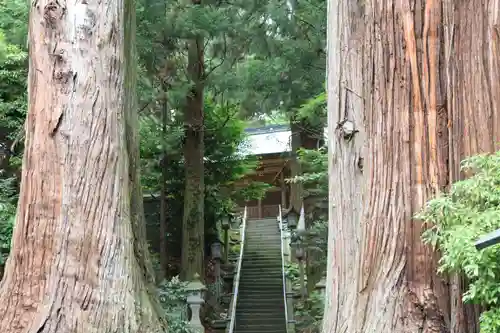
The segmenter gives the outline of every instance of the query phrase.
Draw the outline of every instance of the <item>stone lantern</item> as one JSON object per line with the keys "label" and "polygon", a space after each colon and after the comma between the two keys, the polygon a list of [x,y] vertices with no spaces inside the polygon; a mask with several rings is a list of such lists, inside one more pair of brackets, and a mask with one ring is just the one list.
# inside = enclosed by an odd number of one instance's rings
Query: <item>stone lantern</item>
{"label": "stone lantern", "polygon": [[228,231],[230,228],[233,216],[231,215],[233,214],[228,213],[222,217],[221,225],[224,232],[224,262],[226,263],[228,262],[229,244],[229,236]]}
{"label": "stone lantern", "polygon": [[295,210],[293,206],[284,214],[283,218],[287,221],[286,222],[289,229],[293,229],[297,228],[297,224],[300,216],[298,212]]}
{"label": "stone lantern", "polygon": [[200,280],[200,276],[196,273],[193,279],[187,286],[186,290],[188,293],[187,302],[189,307],[191,311],[191,319],[189,320],[189,324],[195,333],[196,332],[200,333],[204,332],[204,327],[201,321],[200,315],[200,311],[201,307],[204,303],[204,292],[206,288]]}

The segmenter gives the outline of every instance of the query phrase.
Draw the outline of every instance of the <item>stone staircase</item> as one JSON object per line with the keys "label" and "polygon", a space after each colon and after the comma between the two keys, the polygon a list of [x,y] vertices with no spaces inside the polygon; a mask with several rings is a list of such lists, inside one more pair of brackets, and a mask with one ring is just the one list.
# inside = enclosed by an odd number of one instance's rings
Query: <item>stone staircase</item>
{"label": "stone staircase", "polygon": [[249,220],[246,227],[245,242],[240,277],[238,299],[236,307],[235,333],[286,333],[286,325],[282,278],[281,237],[277,221],[273,219],[265,219],[261,220]]}

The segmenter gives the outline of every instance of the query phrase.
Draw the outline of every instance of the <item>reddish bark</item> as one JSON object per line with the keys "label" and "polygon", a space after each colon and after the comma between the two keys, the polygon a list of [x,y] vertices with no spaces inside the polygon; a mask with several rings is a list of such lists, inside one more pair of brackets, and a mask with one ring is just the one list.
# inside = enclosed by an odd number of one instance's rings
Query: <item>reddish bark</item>
{"label": "reddish bark", "polygon": [[[500,148],[500,100],[497,31],[500,2],[496,0],[460,2],[448,0],[406,1],[331,1],[329,5],[329,67],[330,199],[333,206],[330,211],[330,243],[325,332],[441,332],[468,333],[477,331],[477,312],[461,304],[463,285],[458,277],[449,281],[447,277],[436,275],[438,255],[421,242],[422,223],[412,219],[425,202],[459,178],[458,166],[463,157]],[[346,121],[359,131],[352,138],[345,135]],[[363,173],[356,168],[360,158],[365,160]]]}
{"label": "reddish bark", "polygon": [[7,333],[51,333],[162,332],[163,328],[151,290],[153,283],[145,239],[142,199],[138,170],[138,129],[135,99],[135,7],[132,1],[89,0],[84,2],[58,2],[39,0],[31,3],[29,32],[30,40],[29,102],[20,196],[12,249],[0,287],[0,331]]}

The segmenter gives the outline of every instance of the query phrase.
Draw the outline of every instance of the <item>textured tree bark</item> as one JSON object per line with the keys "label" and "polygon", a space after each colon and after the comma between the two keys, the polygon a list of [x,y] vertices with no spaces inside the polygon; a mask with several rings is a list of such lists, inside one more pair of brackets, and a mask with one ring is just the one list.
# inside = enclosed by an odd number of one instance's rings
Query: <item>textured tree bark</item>
{"label": "textured tree bark", "polygon": [[[330,242],[327,295],[324,332],[477,332],[477,310],[461,304],[463,284],[457,276],[452,279],[450,289],[448,277],[436,275],[437,254],[421,243],[422,224],[412,219],[425,202],[460,177],[458,166],[464,157],[497,149],[500,135],[499,98],[498,27],[500,0],[462,2],[449,0],[391,1],[330,1],[328,37],[329,57],[329,126],[331,154],[330,167],[330,198],[333,205],[330,214]],[[355,152],[343,153],[348,145],[338,123],[342,118],[339,114],[350,112],[349,96],[358,96],[363,101],[353,108],[364,122],[364,126],[351,140],[351,146],[364,131],[366,139],[364,182],[350,175],[355,165]],[[345,215],[363,209],[363,215]],[[352,188],[361,195],[354,197]]]}
{"label": "textured tree bark", "polygon": [[[160,255],[159,253],[161,269],[161,279],[165,278],[168,268],[167,238],[167,194],[168,160],[167,156],[168,152],[165,143],[163,146],[163,157],[161,163],[161,177],[160,210],[160,233],[159,237]],[[162,128],[163,140],[167,140],[167,126],[169,122],[169,115],[167,94],[168,88],[165,83],[163,86],[163,92],[165,95],[162,107]]]}
{"label": "textured tree bark", "polygon": [[357,254],[361,237],[362,211],[364,200],[362,189],[365,171],[364,161],[366,157],[364,152],[365,138],[363,100],[361,96],[363,87],[362,67],[363,53],[363,34],[356,34],[357,30],[363,29],[360,10],[354,1],[328,1],[328,23],[327,38],[328,60],[327,64],[328,106],[329,189],[329,219],[327,281],[323,332],[342,332],[357,333],[354,318],[362,319],[362,313],[358,314],[354,313],[357,299],[359,262]]}
{"label": "textured tree bark", "polygon": [[93,0],[67,3],[39,0],[31,3],[29,32],[30,42],[29,103],[20,197],[12,249],[0,287],[0,331],[8,333],[48,333],[165,332],[155,298],[151,293],[154,281],[146,247],[142,198],[138,169],[139,162],[135,83],[135,6],[133,1],[115,1]]}
{"label": "textured tree bark", "polygon": [[[186,106],[184,113],[185,121],[185,140],[184,147],[185,169],[185,185],[183,227],[182,258],[182,266],[181,277],[185,280],[191,280],[195,274],[204,275],[203,265],[204,259],[204,73],[204,46],[202,38],[196,38],[188,41],[188,72],[192,87],[187,97]],[[199,5],[199,1],[192,2]]]}

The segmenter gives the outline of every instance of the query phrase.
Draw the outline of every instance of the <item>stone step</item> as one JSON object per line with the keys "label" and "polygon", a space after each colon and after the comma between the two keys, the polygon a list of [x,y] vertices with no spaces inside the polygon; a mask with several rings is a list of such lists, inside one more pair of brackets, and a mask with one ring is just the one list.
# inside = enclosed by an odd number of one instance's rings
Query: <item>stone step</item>
{"label": "stone step", "polygon": [[285,321],[285,317],[284,312],[280,310],[280,311],[269,312],[269,311],[263,312],[265,311],[255,312],[250,311],[246,312],[240,312],[242,313],[236,315],[236,320],[248,321],[251,319],[255,320],[257,314],[261,316],[257,317],[264,322],[273,321],[273,322],[284,323]]}
{"label": "stone step", "polygon": [[259,269],[242,269],[240,279],[241,280],[249,278],[255,279],[276,280],[281,280],[282,278],[282,274],[276,270],[270,271]]}
{"label": "stone step", "polygon": [[281,259],[281,248],[282,247],[273,245],[274,246],[267,246],[264,244],[262,245],[249,247],[251,246],[245,247],[243,254],[247,258],[243,258],[246,259],[250,258],[250,259],[262,257],[263,258],[269,258],[273,259],[277,254]]}
{"label": "stone step", "polygon": [[277,216],[270,216],[272,217],[258,218],[250,218],[248,219],[249,223],[253,223],[261,221],[272,221],[276,220]]}
{"label": "stone step", "polygon": [[277,226],[271,225],[273,226],[261,226],[248,228],[244,231],[246,235],[250,233],[256,232],[260,232],[270,234],[281,234],[281,231],[278,226]]}
{"label": "stone step", "polygon": [[280,266],[282,261],[281,256],[277,258],[260,257],[256,257],[248,256],[245,258],[243,258],[242,265],[247,264],[276,264]]}
{"label": "stone step", "polygon": [[[270,326],[279,327],[285,325],[286,323],[284,316],[280,317],[275,317],[271,319],[271,318],[266,319],[265,322],[266,326]],[[236,317],[236,322],[239,327],[251,326],[255,324],[256,320],[255,318],[250,318],[246,317],[244,318],[240,318]],[[263,322],[262,318],[259,318],[259,321]]]}
{"label": "stone step", "polygon": [[240,281],[252,281],[256,280],[257,281],[268,282],[281,281],[282,279],[282,275],[275,274],[267,275],[267,272],[263,272],[262,270],[260,274],[252,274],[245,272],[247,271],[241,271],[245,273],[245,274],[242,273],[240,277]]}
{"label": "stone step", "polygon": [[278,225],[262,225],[258,226],[254,226],[248,227],[247,228],[245,231],[246,233],[256,231],[261,231],[259,230],[265,231],[269,231],[279,233],[281,231]]}
{"label": "stone step", "polygon": [[[271,241],[266,241],[250,243],[246,243],[245,246],[245,250],[249,248],[259,249],[261,252],[263,248],[270,249],[274,249],[282,251],[281,250],[281,244],[279,240],[275,240]],[[248,241],[251,242],[251,241],[252,240]]]}
{"label": "stone step", "polygon": [[286,325],[284,324],[277,325],[274,327],[264,327],[260,328],[255,326],[247,325],[238,325],[238,323],[236,323],[234,332],[237,333],[286,333]]}
{"label": "stone step", "polygon": [[[275,247],[270,247],[260,246],[262,247],[245,248],[244,251],[243,256],[244,254],[244,260],[248,259],[253,260],[261,258],[266,259],[274,259],[276,260],[281,258],[281,248]],[[278,255],[278,258],[275,257]]]}
{"label": "stone step", "polygon": [[[272,250],[268,250],[248,249],[244,251],[243,258],[243,262],[262,261],[281,261],[281,252],[274,249]],[[280,255],[278,257],[274,256],[276,255]]]}
{"label": "stone step", "polygon": [[283,298],[282,297],[280,298],[275,295],[274,296],[270,296],[270,298],[264,298],[267,296],[263,296],[261,299],[255,298],[250,298],[242,297],[238,302],[238,306],[243,306],[250,305],[255,306],[255,308],[260,310],[261,311],[263,310],[260,307],[261,304],[263,306],[272,305],[279,309],[283,307],[282,306],[283,300],[279,300]]}
{"label": "stone step", "polygon": [[257,289],[253,289],[247,288],[250,290],[244,290],[240,289],[238,295],[238,301],[241,297],[241,299],[248,297],[253,297],[254,294],[256,298],[259,296],[263,298],[270,297],[283,299],[283,288],[278,288],[270,290]]}
{"label": "stone step", "polygon": [[239,284],[238,299],[236,309],[235,333],[286,333],[285,310],[283,291],[283,279],[281,249],[281,234],[276,219],[267,219],[265,220],[254,220],[248,221],[245,237],[244,251]]}
{"label": "stone step", "polygon": [[253,255],[245,255],[243,259],[242,264],[247,263],[281,263],[282,260],[280,256],[276,258],[277,257],[270,257],[259,255],[261,256]]}
{"label": "stone step", "polygon": [[253,316],[255,316],[263,320],[279,318],[285,318],[285,313],[280,311],[277,316],[276,312],[271,312],[263,310],[256,308],[257,309],[252,309],[247,311],[238,313],[236,314],[236,318],[239,318],[244,319],[249,318]]}
{"label": "stone step", "polygon": [[269,237],[265,238],[258,235],[251,235],[245,239],[245,246],[250,246],[254,245],[257,246],[262,244],[271,245],[279,245],[282,239],[278,236],[274,237]]}
{"label": "stone step", "polygon": [[275,271],[271,273],[271,272],[267,271],[263,272],[264,271],[255,271],[243,270],[241,271],[245,273],[240,276],[240,281],[245,280],[249,278],[253,279],[274,280],[279,279],[277,280],[282,280],[282,276],[281,272]]}
{"label": "stone step", "polygon": [[261,225],[247,226],[247,229],[244,231],[246,232],[258,230],[269,230],[279,232],[280,230],[279,226],[276,224],[271,224],[267,225]]}
{"label": "stone step", "polygon": [[261,291],[266,291],[281,290],[282,288],[282,282],[281,280],[271,283],[259,283],[255,280],[253,281],[248,280],[244,281],[240,281],[240,283],[239,287],[242,288],[251,288],[252,291],[263,290]]}
{"label": "stone step", "polygon": [[258,295],[259,295],[263,298],[271,297],[275,297],[279,296],[280,299],[283,298],[283,288],[281,287],[279,288],[266,289],[258,288],[248,288],[249,290],[240,289],[238,296],[238,299],[247,297],[251,297],[253,294]]}
{"label": "stone step", "polygon": [[277,269],[281,267],[281,262],[277,262],[273,263],[252,263],[242,264],[242,273],[243,275],[243,271],[261,271],[261,273],[277,271]]}
{"label": "stone step", "polygon": [[236,332],[243,330],[243,329],[252,331],[261,327],[262,331],[266,331],[264,332],[275,330],[281,330],[284,326],[286,330],[286,320],[283,318],[277,318],[273,320],[269,320],[265,321],[261,319],[257,319],[256,317],[252,318],[236,319],[235,322],[237,328]]}
{"label": "stone step", "polygon": [[[258,236],[251,236],[247,238],[248,242],[253,242],[253,241],[252,237],[258,238],[258,244],[256,239],[254,246],[255,245],[264,245],[268,246],[273,245],[280,245],[280,238],[278,237],[268,237],[266,238]],[[251,245],[251,243],[246,243],[246,245]]]}
{"label": "stone step", "polygon": [[246,269],[244,270],[240,270],[243,272],[240,277],[240,281],[242,280],[246,280],[249,278],[253,279],[274,280],[280,280],[283,278],[283,274],[277,270],[273,270],[272,272],[266,271],[265,272],[256,270],[255,271],[251,271],[251,270]]}
{"label": "stone step", "polygon": [[243,299],[237,304],[237,308],[241,310],[241,309],[248,308],[258,308],[262,310],[265,309],[271,309],[271,310],[275,309],[279,314],[278,310],[283,309],[283,301],[280,302],[279,299],[267,300],[264,301],[260,300],[252,299],[254,300],[243,300]]}
{"label": "stone step", "polygon": [[[276,307],[278,306],[270,307],[266,307],[264,306],[260,308],[262,309],[261,310],[271,313],[275,313],[276,317],[280,315],[284,316],[285,309],[282,307]],[[246,312],[251,311],[254,307],[255,309],[256,305],[238,305],[236,312]],[[256,316],[253,316],[254,319],[257,320],[262,323],[263,323],[267,322]]]}
{"label": "stone step", "polygon": [[245,252],[243,258],[243,263],[246,262],[253,262],[262,260],[267,261],[277,261],[281,262],[281,252],[273,250],[272,251],[268,251],[259,253],[254,253],[256,252],[250,253],[246,251]]}
{"label": "stone step", "polygon": [[275,264],[281,266],[281,262],[282,262],[281,256],[277,258],[258,257],[254,257],[248,256],[242,260],[242,265],[247,264]]}
{"label": "stone step", "polygon": [[258,330],[251,330],[255,328],[253,328],[243,329],[245,328],[238,329],[240,328],[237,328],[233,331],[236,333],[286,333],[286,327],[285,329],[281,328],[276,328],[269,330],[262,330],[256,329]]}
{"label": "stone step", "polygon": [[[236,314],[245,312],[262,312],[269,313],[270,315],[275,312],[281,313],[282,309],[284,309],[284,306],[279,303],[274,303],[276,304],[270,303],[256,303],[251,300],[249,301],[241,300],[241,304],[239,301],[237,304],[237,312]],[[270,304],[273,306],[266,306],[266,304]],[[275,299],[278,300],[278,298]]]}
{"label": "stone step", "polygon": [[[250,292],[240,293],[239,292],[238,299],[243,301],[248,298],[249,299],[254,299],[258,297],[260,294],[260,298],[265,299],[280,299],[280,301],[283,297],[283,288],[278,286],[270,288],[256,288],[251,290],[256,292],[255,293],[255,298]],[[257,291],[258,290],[261,292],[257,293]]]}

